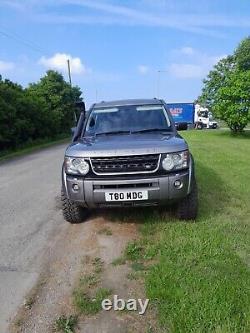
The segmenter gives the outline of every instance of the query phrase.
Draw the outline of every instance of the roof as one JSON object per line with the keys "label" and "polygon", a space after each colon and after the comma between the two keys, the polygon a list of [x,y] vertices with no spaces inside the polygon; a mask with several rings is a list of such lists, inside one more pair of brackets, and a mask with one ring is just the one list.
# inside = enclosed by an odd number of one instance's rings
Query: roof
{"label": "roof", "polygon": [[124,100],[106,101],[108,102],[104,101],[99,103],[95,103],[93,106],[94,108],[111,107],[116,106],[135,105],[154,105],[162,104],[162,100],[154,98],[152,99],[128,99]]}

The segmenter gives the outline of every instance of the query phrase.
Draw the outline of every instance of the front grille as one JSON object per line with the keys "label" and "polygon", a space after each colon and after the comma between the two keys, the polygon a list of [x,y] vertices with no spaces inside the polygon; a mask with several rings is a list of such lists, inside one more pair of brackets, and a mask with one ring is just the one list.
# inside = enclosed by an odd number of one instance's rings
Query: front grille
{"label": "front grille", "polygon": [[149,155],[137,155],[133,156],[111,157],[95,158],[91,158],[91,163],[93,170],[95,174],[103,175],[108,174],[115,174],[138,173],[142,172],[147,173],[151,173],[157,170],[160,156],[157,154],[151,154]]}

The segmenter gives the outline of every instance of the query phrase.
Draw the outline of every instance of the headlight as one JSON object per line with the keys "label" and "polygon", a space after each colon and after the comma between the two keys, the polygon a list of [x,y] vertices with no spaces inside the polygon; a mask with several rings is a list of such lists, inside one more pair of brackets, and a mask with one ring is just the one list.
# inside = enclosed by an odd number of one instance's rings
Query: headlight
{"label": "headlight", "polygon": [[65,167],[66,173],[72,174],[74,175],[78,174],[82,175],[86,175],[89,171],[89,163],[82,158],[66,157],[65,158]]}
{"label": "headlight", "polygon": [[169,171],[174,170],[178,170],[182,169],[187,168],[189,155],[188,151],[184,151],[182,152],[167,154],[166,154],[162,161],[162,166],[164,170]]}

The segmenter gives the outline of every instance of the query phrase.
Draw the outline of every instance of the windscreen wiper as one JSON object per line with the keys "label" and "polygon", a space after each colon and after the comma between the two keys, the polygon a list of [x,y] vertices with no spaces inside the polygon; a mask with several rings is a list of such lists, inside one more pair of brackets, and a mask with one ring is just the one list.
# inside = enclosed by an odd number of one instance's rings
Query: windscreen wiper
{"label": "windscreen wiper", "polygon": [[157,132],[155,131],[160,132],[170,132],[170,129],[158,128],[152,128],[148,129],[144,129],[131,132],[132,133],[137,133],[152,132]]}
{"label": "windscreen wiper", "polygon": [[100,132],[95,134],[96,136],[101,135],[108,135],[123,134],[129,134],[132,132],[125,130],[127,131],[123,130],[119,130],[121,131],[114,131],[104,132]]}

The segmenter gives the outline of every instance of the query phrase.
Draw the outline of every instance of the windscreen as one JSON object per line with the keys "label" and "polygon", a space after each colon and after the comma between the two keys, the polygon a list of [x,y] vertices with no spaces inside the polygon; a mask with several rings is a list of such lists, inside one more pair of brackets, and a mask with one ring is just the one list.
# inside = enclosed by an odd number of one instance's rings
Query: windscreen
{"label": "windscreen", "polygon": [[171,130],[171,124],[167,113],[165,109],[162,105],[144,105],[142,106],[120,106],[108,108],[102,108],[94,109],[91,113],[86,126],[85,135],[94,135],[102,133],[115,132],[126,132],[124,131],[133,132],[153,129],[166,130]]}

